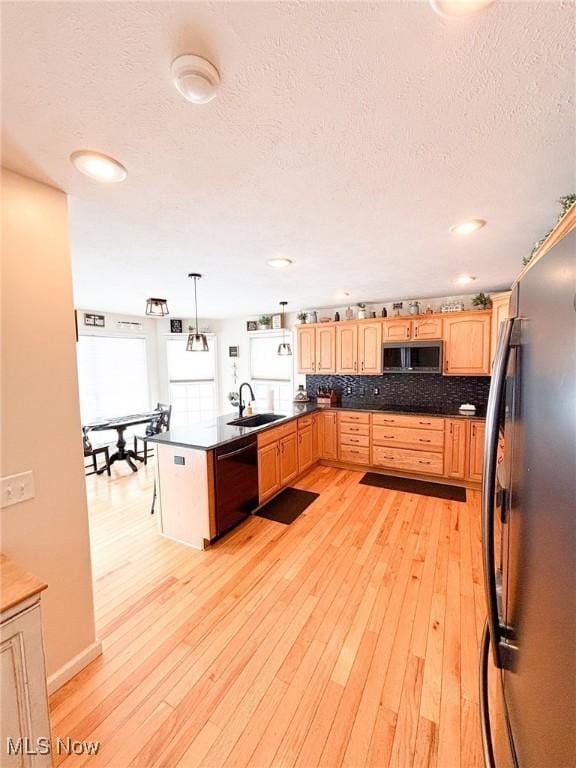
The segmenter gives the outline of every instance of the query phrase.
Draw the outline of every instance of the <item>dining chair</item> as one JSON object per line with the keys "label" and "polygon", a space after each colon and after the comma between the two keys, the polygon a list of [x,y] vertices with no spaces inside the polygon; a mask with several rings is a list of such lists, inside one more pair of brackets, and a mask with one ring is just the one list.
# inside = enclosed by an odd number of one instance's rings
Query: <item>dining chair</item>
{"label": "dining chair", "polygon": [[169,430],[170,426],[172,406],[167,404],[157,403],[156,409],[159,413],[158,417],[151,421],[146,427],[145,435],[134,435],[134,450],[137,455],[140,455],[138,449],[138,443],[139,439],[143,443],[144,455],[144,464],[147,465],[148,453],[148,438]]}
{"label": "dining chair", "polygon": [[82,428],[83,444],[84,458],[90,457],[92,458],[93,472],[89,474],[94,474],[98,472],[97,457],[100,453],[104,455],[106,471],[109,477],[111,474],[109,456],[109,448],[107,445],[95,447],[92,444],[87,434],[88,430],[84,427]]}

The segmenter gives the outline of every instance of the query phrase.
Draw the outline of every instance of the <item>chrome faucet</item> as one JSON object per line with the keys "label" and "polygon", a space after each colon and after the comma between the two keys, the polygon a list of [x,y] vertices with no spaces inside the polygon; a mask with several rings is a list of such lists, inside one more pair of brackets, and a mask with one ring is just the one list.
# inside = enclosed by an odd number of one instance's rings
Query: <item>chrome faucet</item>
{"label": "chrome faucet", "polygon": [[254,393],[251,386],[248,382],[243,382],[239,388],[239,417],[242,417],[245,407],[242,400],[242,391],[244,387],[248,387],[252,401],[256,400],[255,399]]}

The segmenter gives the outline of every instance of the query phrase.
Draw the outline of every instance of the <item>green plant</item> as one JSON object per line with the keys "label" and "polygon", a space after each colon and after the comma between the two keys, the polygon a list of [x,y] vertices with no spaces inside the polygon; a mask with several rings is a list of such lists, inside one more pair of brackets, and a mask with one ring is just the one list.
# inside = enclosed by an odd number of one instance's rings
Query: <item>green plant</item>
{"label": "green plant", "polygon": [[472,300],[472,305],[477,307],[481,307],[483,309],[489,309],[492,305],[492,300],[489,296],[482,292],[478,293]]}
{"label": "green plant", "polygon": [[303,312],[299,312],[297,316],[297,317],[299,321],[300,319],[301,323],[305,323],[307,319],[307,313]]}
{"label": "green plant", "polygon": [[262,315],[259,319],[259,324],[262,326],[267,327],[271,326],[272,322],[272,317],[269,315]]}
{"label": "green plant", "polygon": [[[556,225],[566,214],[576,203],[576,193],[572,193],[561,197],[558,201],[562,209],[558,217]],[[529,263],[536,252],[552,232],[554,228],[552,228],[539,240],[534,245],[531,254],[523,258],[523,265],[525,266]]]}
{"label": "green plant", "polygon": [[229,392],[227,398],[228,396],[228,400],[232,403],[237,403],[239,400],[239,396],[238,392]]}
{"label": "green plant", "polygon": [[363,309],[367,308],[366,307],[366,303],[360,302],[358,303],[357,304],[358,308]]}

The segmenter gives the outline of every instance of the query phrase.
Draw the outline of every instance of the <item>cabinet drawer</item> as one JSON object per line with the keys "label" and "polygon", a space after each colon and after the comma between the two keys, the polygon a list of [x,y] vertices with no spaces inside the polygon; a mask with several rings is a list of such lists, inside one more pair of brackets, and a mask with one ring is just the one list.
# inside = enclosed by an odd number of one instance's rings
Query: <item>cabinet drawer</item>
{"label": "cabinet drawer", "polygon": [[370,451],[368,447],[356,447],[348,445],[340,445],[339,450],[339,457],[340,461],[354,463],[369,464],[370,455]]}
{"label": "cabinet drawer", "polygon": [[370,414],[361,412],[338,412],[339,423],[353,423],[369,425],[370,421]]}
{"label": "cabinet drawer", "polygon": [[372,435],[374,444],[378,445],[405,448],[413,448],[419,450],[443,451],[444,439],[444,431],[421,428],[398,427],[392,426],[374,426]]}
{"label": "cabinet drawer", "polygon": [[444,419],[437,417],[415,416],[396,414],[373,414],[373,425],[416,428],[432,430],[444,430]]}
{"label": "cabinet drawer", "polygon": [[361,435],[365,436],[369,436],[370,432],[370,428],[369,424],[360,424],[345,422],[341,422],[339,425],[340,433],[341,435],[348,434]]}
{"label": "cabinet drawer", "polygon": [[313,418],[311,414],[310,416],[306,416],[298,418],[297,423],[297,425],[299,430],[307,427],[311,427]]}
{"label": "cabinet drawer", "polygon": [[377,446],[373,446],[372,451],[372,464],[378,466],[394,468],[402,471],[442,475],[443,473],[443,454],[430,452]]}
{"label": "cabinet drawer", "polygon": [[370,440],[369,435],[362,435],[355,433],[354,434],[348,433],[341,433],[340,438],[340,444],[345,445],[365,447],[369,447],[369,442]]}
{"label": "cabinet drawer", "polygon": [[267,430],[257,435],[258,445],[259,448],[263,447],[279,440],[291,434],[295,434],[297,430],[297,425],[295,419],[287,424]]}

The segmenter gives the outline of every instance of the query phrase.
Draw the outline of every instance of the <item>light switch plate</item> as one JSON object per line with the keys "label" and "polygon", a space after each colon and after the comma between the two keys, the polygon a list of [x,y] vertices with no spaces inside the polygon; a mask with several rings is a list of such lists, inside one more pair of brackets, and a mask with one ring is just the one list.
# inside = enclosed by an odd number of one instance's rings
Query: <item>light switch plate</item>
{"label": "light switch plate", "polygon": [[35,497],[34,480],[32,471],[28,471],[1,478],[1,506],[5,507],[31,499]]}

